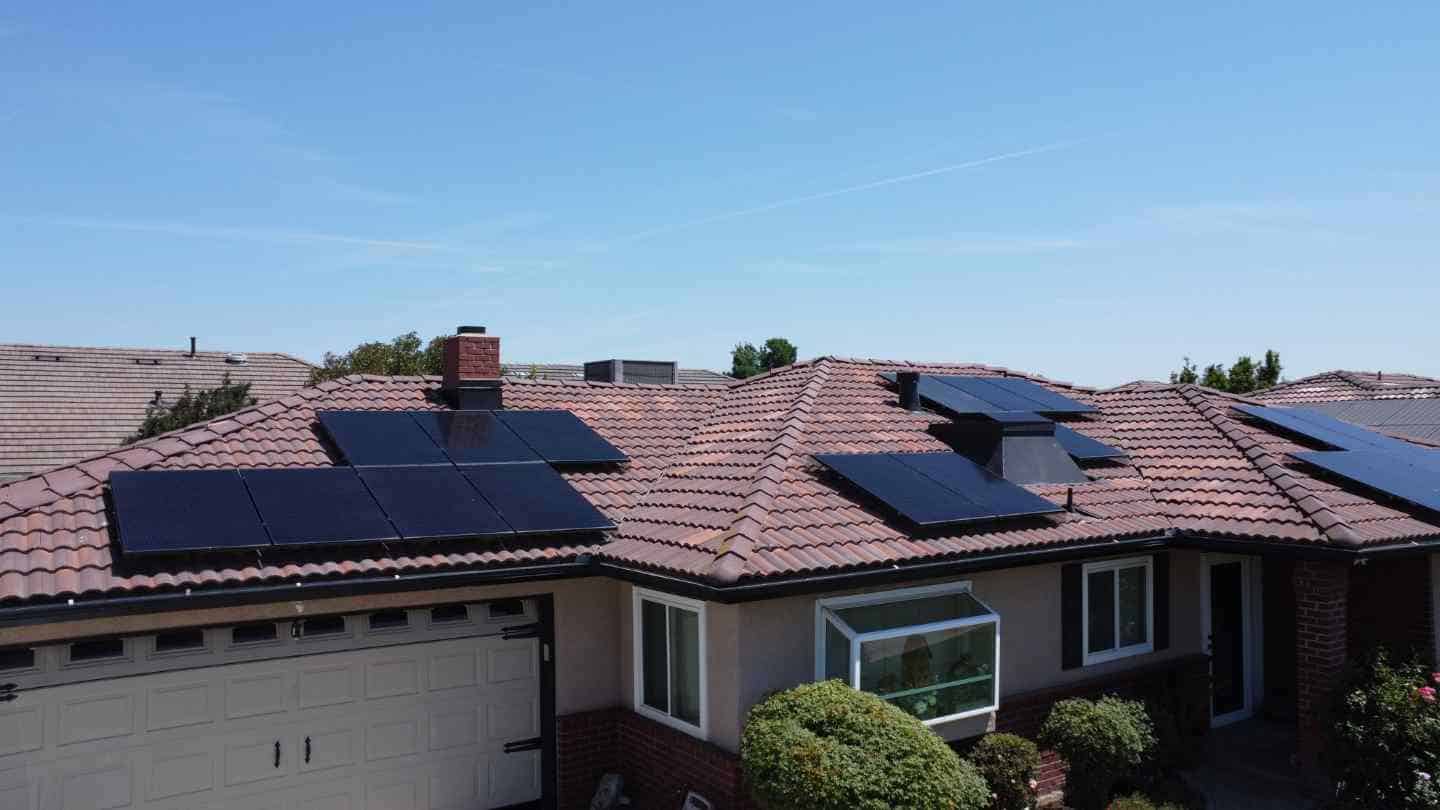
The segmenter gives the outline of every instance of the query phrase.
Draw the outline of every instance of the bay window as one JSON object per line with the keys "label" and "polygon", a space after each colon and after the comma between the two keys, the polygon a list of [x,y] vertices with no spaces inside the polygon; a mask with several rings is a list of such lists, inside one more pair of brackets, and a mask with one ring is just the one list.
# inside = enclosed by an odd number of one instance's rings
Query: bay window
{"label": "bay window", "polygon": [[858,689],[873,693],[930,724],[939,723],[994,711],[998,704],[999,616],[972,594],[968,582],[819,600],[817,604],[817,679],[837,678]]}
{"label": "bay window", "polygon": [[1083,566],[1083,616],[1085,665],[1089,665],[1150,652],[1154,649],[1153,628],[1153,571],[1152,558],[1148,556],[1088,563]]}
{"label": "bay window", "polygon": [[704,670],[705,630],[705,610],[702,602],[636,588],[634,592],[633,608],[635,705],[638,712],[688,732],[704,736],[706,727],[706,676]]}

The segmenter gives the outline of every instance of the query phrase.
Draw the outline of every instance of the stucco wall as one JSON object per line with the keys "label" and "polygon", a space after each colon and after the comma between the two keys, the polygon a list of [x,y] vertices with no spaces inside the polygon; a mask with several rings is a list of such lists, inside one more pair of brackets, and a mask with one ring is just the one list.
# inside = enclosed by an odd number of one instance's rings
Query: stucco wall
{"label": "stucco wall", "polygon": [[[1197,552],[1174,550],[1170,552],[1171,638],[1170,649],[1099,665],[1066,670],[1061,667],[1060,563],[979,573],[964,577],[909,583],[905,587],[949,581],[970,581],[975,595],[1001,615],[1000,687],[1002,704],[1005,696],[1076,682],[1203,651],[1200,611],[1201,557]],[[729,751],[737,749],[745,712],[769,692],[815,679],[815,603],[818,598],[867,591],[857,590],[707,608],[712,643],[709,658],[709,739]],[[948,739],[958,739],[986,731],[993,719],[981,716],[934,729]]]}
{"label": "stucco wall", "polygon": [[598,577],[580,579],[381,594],[340,598],[301,600],[236,607],[133,615],[15,627],[0,628],[0,646],[33,645],[82,637],[142,634],[170,628],[222,625],[261,620],[286,620],[306,616],[347,613],[465,601],[480,601],[518,596],[553,595],[555,612],[556,712],[562,714],[614,707],[629,691],[621,689],[618,651],[630,649],[620,638],[620,582]]}

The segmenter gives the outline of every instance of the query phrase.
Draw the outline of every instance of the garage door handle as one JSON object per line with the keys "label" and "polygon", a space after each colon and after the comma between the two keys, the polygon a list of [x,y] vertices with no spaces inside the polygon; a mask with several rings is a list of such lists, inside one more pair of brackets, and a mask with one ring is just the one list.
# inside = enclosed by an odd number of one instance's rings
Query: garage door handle
{"label": "garage door handle", "polygon": [[307,765],[311,760],[311,752],[312,750],[311,737],[307,736],[304,742],[304,761]]}
{"label": "garage door handle", "polygon": [[280,767],[281,753],[281,743],[277,740],[274,744],[274,767],[278,769]]}
{"label": "garage door handle", "polygon": [[532,750],[537,750],[542,747],[543,737],[534,737],[505,743],[503,747],[503,752],[508,754]]}

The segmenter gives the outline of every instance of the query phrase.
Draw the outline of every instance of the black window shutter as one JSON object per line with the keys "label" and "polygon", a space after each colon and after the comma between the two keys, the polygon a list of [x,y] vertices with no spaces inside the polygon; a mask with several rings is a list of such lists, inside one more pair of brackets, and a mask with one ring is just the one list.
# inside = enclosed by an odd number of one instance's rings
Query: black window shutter
{"label": "black window shutter", "polygon": [[1073,669],[1083,666],[1083,586],[1082,563],[1065,564],[1061,570],[1062,586],[1061,603],[1062,653],[1062,669]]}
{"label": "black window shutter", "polygon": [[1154,620],[1153,646],[1155,650],[1166,650],[1170,645],[1170,569],[1168,552],[1160,552],[1153,556]]}

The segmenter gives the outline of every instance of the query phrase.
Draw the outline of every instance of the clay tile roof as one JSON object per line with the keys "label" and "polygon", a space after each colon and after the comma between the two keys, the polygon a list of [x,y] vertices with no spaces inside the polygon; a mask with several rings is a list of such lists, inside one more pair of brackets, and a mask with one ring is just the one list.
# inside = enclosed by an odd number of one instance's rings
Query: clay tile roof
{"label": "clay tile roof", "polygon": [[307,384],[312,366],[289,355],[267,352],[246,352],[242,364],[237,354],[202,350],[192,357],[188,351],[147,349],[93,348],[0,343],[0,481],[55,467],[114,449],[140,426],[158,389],[164,403],[173,402],[188,386],[193,390],[216,387],[228,372],[234,382],[248,382],[257,401],[268,401],[290,394]]}
{"label": "clay tile roof", "polygon": [[1405,373],[1334,370],[1284,382],[1256,394],[1256,398],[1273,405],[1302,405],[1312,403],[1370,399],[1440,398],[1440,379]]}
{"label": "clay tile roof", "polygon": [[[315,410],[336,408],[413,410],[438,407],[436,378],[352,376],[203,424],[0,486],[0,602],[372,575],[571,561],[582,553],[612,564],[655,570],[720,585],[914,562],[1186,533],[1203,537],[1344,548],[1440,539],[1440,520],[1404,511],[1315,477],[1287,457],[1300,446],[1232,415],[1234,397],[1194,386],[1147,384],[1097,391],[991,367],[819,358],[726,386],[670,386],[506,380],[505,402],[510,409],[570,409],[630,456],[631,463],[615,470],[565,472],[567,479],[620,526],[614,537],[599,545],[460,542],[402,549],[322,549],[303,554],[215,555],[196,561],[139,564],[113,557],[102,483],[112,469],[325,466],[336,463],[316,426]],[[916,533],[836,486],[811,459],[818,452],[923,452],[949,449],[928,429],[942,417],[900,410],[878,373],[901,368],[936,373],[1021,376],[1097,406],[1099,413],[1064,418],[1067,426],[1128,451],[1128,459],[1087,464],[1088,484],[1031,486],[1031,491],[1061,503],[1072,489],[1075,511],[947,531]]]}

